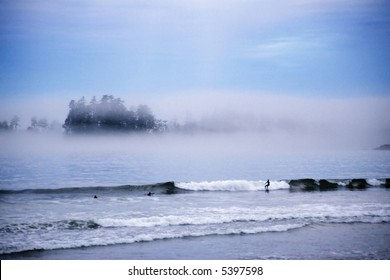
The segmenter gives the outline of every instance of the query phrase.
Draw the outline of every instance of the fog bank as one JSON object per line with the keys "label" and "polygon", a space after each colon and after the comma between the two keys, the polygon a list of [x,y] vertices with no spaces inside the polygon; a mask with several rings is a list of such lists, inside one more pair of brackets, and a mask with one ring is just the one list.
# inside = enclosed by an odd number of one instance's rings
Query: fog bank
{"label": "fog bank", "polygon": [[354,98],[335,98],[331,99],[264,94],[223,92],[225,93],[211,93],[207,93],[182,96],[178,94],[160,102],[150,102],[156,112],[171,121],[170,117],[174,116],[173,120],[181,124],[188,125],[196,130],[206,132],[242,132],[256,134],[263,139],[271,139],[283,145],[293,142],[301,142],[305,145],[317,143],[321,146],[359,147],[364,148],[390,142],[390,115],[388,111],[390,104],[390,98],[386,97]]}
{"label": "fog bank", "polygon": [[[156,117],[167,121],[170,131],[164,134],[142,136],[134,134],[105,137],[76,137],[76,139],[65,137],[59,131],[57,136],[50,134],[34,135],[20,131],[13,136],[1,137],[2,150],[13,147],[17,150],[18,144],[22,150],[29,146],[37,147],[42,144],[43,149],[52,146],[56,149],[64,149],[70,145],[71,149],[92,149],[95,142],[97,151],[101,145],[106,148],[114,146],[120,150],[130,146],[134,149],[142,150],[149,144],[153,149],[157,147],[167,150],[171,145],[173,150],[181,146],[196,145],[199,149],[208,147],[212,150],[234,149],[238,151],[256,149],[262,150],[317,149],[370,149],[390,142],[390,115],[388,111],[390,104],[390,98],[385,97],[328,99],[253,93],[249,92],[187,92],[186,94],[150,95],[134,98],[130,95],[118,96],[124,100],[127,108],[137,104],[147,104],[152,110]],[[35,102],[31,100],[24,100],[22,104],[13,103],[15,111],[9,114],[24,116],[34,113],[52,120],[56,120],[63,124],[66,117],[69,101],[67,97],[62,100],[57,98],[52,103],[49,98],[44,102]],[[12,106],[8,106],[6,112],[12,112]],[[23,115],[16,110],[23,108]],[[15,137],[19,140],[8,140]],[[23,120],[28,123],[31,119]],[[6,116],[3,110],[2,117]]]}

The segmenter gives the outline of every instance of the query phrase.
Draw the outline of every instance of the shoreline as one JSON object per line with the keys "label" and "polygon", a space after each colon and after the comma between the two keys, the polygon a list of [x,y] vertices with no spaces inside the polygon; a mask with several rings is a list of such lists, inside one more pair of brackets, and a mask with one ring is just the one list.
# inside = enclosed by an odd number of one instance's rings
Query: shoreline
{"label": "shoreline", "polygon": [[218,259],[229,260],[239,259],[244,260],[254,260],[259,259],[268,260],[362,260],[390,259],[390,223],[372,224],[354,223],[352,224],[318,224],[283,232],[268,232],[257,234],[225,235],[214,235],[198,237],[192,237],[173,239],[165,239],[138,243],[88,247],[69,249],[41,250],[0,255],[0,260],[214,260]]}

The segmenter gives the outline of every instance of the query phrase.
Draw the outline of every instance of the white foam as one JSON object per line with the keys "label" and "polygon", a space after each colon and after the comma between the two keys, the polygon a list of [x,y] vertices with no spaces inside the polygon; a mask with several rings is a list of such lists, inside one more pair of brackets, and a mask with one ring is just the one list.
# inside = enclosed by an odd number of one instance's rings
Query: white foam
{"label": "white foam", "polygon": [[[176,186],[183,189],[195,191],[255,191],[264,189],[265,181],[258,181],[236,180],[221,180],[219,181],[213,181],[191,182],[182,182],[176,183]],[[284,181],[271,181],[269,188],[270,190],[285,189],[289,189],[289,184]]]}
{"label": "white foam", "polygon": [[202,225],[217,224],[228,223],[236,221],[262,221],[267,219],[269,217],[259,217],[255,215],[245,214],[241,213],[226,214],[222,215],[221,213],[209,213],[207,216],[203,215],[190,216],[186,215],[181,216],[179,215],[159,216],[145,217],[140,218],[118,219],[107,218],[98,220],[99,224],[105,227],[147,227],[168,226],[191,225]]}
{"label": "white foam", "polygon": [[384,181],[383,180],[375,179],[367,179],[367,181],[366,179],[367,183],[373,186],[381,186],[379,185],[384,184]]}
{"label": "white foam", "polygon": [[308,204],[295,205],[293,208],[288,206],[247,208],[243,207],[217,208],[194,208],[188,209],[179,215],[174,215],[142,217],[127,217],[98,219],[97,223],[104,227],[136,227],[140,228],[161,227],[189,225],[207,225],[240,222],[259,222],[285,220],[293,220],[298,219],[313,222],[323,222],[342,221],[349,222],[351,221],[360,222],[359,217],[378,217],[384,221],[388,221],[390,214],[390,205],[379,204],[366,204],[343,206],[339,206],[324,204]]}
{"label": "white foam", "polygon": [[[53,222],[54,226],[49,229],[45,226],[44,228],[32,229],[31,224],[8,225],[1,228],[3,236],[0,248],[0,253],[6,253],[23,250],[31,250],[35,248],[52,249],[99,245],[105,245],[164,239],[213,235],[240,234],[252,234],[264,232],[282,232],[312,224],[323,223],[375,223],[390,222],[390,203],[360,202],[349,205],[342,204],[314,203],[310,201],[306,201],[297,205],[284,204],[278,205],[260,205],[256,207],[194,207],[178,208],[166,214],[155,214],[151,216],[141,216],[143,212],[119,213],[105,218],[93,220],[93,222],[102,226],[92,229],[87,226],[79,228],[70,228],[58,222]],[[83,219],[87,224],[92,219]]]}

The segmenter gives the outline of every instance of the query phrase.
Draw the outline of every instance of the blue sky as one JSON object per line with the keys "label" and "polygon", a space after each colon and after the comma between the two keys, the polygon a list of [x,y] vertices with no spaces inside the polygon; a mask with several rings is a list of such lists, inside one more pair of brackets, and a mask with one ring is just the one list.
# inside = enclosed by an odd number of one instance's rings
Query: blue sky
{"label": "blue sky", "polygon": [[[0,0],[0,112],[1,118],[10,118],[14,106],[15,110],[39,100],[53,105],[52,110],[66,114],[66,106],[71,98],[77,99],[84,95],[88,98],[108,93],[122,98],[127,102],[139,101],[168,100],[166,104],[179,97],[184,100],[187,95],[190,103],[198,93],[206,100],[209,93],[216,93],[215,103],[224,100],[223,92],[228,92],[233,99],[249,91],[251,96],[286,96],[317,100],[381,98],[386,101],[370,103],[371,109],[375,113],[377,104],[390,105],[390,3],[384,0],[282,0],[278,1],[232,0],[221,1],[193,0],[152,0],[148,1],[102,0]],[[381,115],[374,118],[388,118],[380,108]],[[37,105],[36,113],[45,111]]]}
{"label": "blue sky", "polygon": [[0,33],[0,95],[62,94],[66,92],[83,93],[95,93],[110,92],[118,95],[130,93],[207,89],[218,90],[253,90],[311,95],[339,96],[372,95],[389,95],[390,77],[390,6],[387,1],[344,0],[334,1],[309,0],[273,1],[193,1],[125,1],[121,0],[105,1],[95,0],[73,1],[52,0],[48,1],[2,0],[0,18],[1,22]]}

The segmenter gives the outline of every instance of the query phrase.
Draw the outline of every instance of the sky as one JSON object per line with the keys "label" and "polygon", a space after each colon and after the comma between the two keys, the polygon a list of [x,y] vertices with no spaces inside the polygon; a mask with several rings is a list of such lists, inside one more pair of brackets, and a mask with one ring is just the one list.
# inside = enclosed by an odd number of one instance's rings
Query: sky
{"label": "sky", "polygon": [[[352,107],[368,105],[369,122],[380,118],[384,124],[379,129],[390,129],[384,125],[389,118],[385,111],[390,98],[390,3],[385,0],[228,0],[224,1],[190,0],[185,1],[175,0],[109,0],[0,0],[0,119],[10,118],[17,113],[25,119],[32,114],[65,119],[69,100],[111,94],[125,100],[127,105],[149,103],[164,117],[175,117],[172,111],[188,116],[195,107],[215,111],[217,107],[225,107],[225,111],[231,110],[239,99],[256,109],[283,104],[286,109],[291,103],[299,107],[292,115],[302,112],[307,106],[327,104],[329,110],[341,100]],[[324,114],[325,121],[333,114]],[[303,114],[304,119],[312,116]]]}

